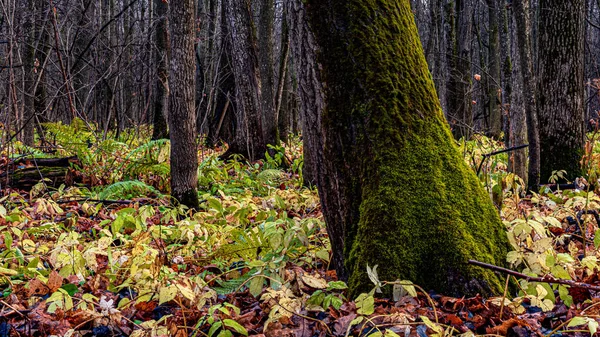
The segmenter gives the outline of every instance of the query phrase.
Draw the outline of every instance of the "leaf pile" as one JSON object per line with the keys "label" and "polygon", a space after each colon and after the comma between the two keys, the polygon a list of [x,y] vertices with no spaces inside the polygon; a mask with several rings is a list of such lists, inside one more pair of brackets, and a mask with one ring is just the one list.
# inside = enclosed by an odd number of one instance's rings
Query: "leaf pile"
{"label": "leaf pile", "polygon": [[[526,199],[522,195],[523,185],[519,178],[504,171],[506,157],[494,158],[483,165],[482,182],[492,191],[501,192],[502,213],[513,249],[507,257],[514,269],[528,276],[545,278],[546,282],[509,278],[506,296],[494,298],[453,298],[425,291],[409,281],[378,280],[376,265],[365,270],[374,284],[373,291],[349,300],[346,296],[346,283],[339,281],[330,267],[330,247],[316,191],[302,186],[302,155],[298,139],[286,146],[273,148],[266,160],[254,163],[220,161],[213,152],[200,152],[198,187],[203,209],[194,213],[181,206],[170,206],[166,188],[168,180],[163,168],[168,165],[165,144],[136,142],[134,147],[119,145],[124,159],[112,161],[96,149],[73,149],[91,161],[100,163],[94,168],[81,169],[97,187],[63,188],[50,191],[42,185],[28,193],[9,190],[0,200],[0,337],[11,336],[322,336],[464,336],[487,335],[536,336],[589,335],[597,330],[600,313],[600,298],[594,288],[576,287],[551,282],[559,279],[599,286],[598,269],[600,233],[597,221],[600,198],[593,190],[552,191],[546,188]],[[482,139],[464,144],[466,161],[479,167],[479,157],[501,145]],[[377,298],[379,287],[393,287],[393,299]],[[113,172],[115,164],[124,168],[129,176]]]}

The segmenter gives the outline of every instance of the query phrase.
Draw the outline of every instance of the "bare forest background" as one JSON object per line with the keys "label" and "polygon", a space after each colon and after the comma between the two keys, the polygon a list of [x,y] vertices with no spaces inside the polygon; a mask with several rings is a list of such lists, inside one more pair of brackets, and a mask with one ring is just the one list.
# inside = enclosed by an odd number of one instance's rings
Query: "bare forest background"
{"label": "bare forest background", "polygon": [[[162,0],[101,1],[21,0],[1,0],[0,23],[0,121],[10,132],[3,133],[5,139],[16,132],[17,138],[27,145],[47,146],[52,139],[42,139],[34,144],[34,129],[41,131],[42,123],[61,121],[67,124],[75,118],[97,124],[105,138],[109,130],[121,131],[127,128],[150,124],[155,125],[154,138],[167,138],[166,120],[169,88],[169,48],[168,3]],[[236,17],[235,8],[244,6],[225,0],[196,1],[196,32],[195,37],[196,87],[195,92],[196,128],[203,144],[211,146],[224,142],[251,159],[259,156],[265,144],[274,144],[316,123],[300,111],[300,94],[313,98],[305,109],[317,111],[322,97],[306,84],[315,82],[315,77],[301,71],[312,68],[304,63],[313,41],[303,33],[297,1],[252,0],[250,18]],[[512,1],[410,0],[431,73],[445,114],[457,139],[479,133],[505,140],[507,148],[527,143],[526,109],[528,93],[537,90],[539,96],[550,89],[526,82],[533,79],[522,74],[519,33],[531,44],[532,77],[537,74],[541,58],[539,54],[540,26],[550,14],[535,1],[517,1],[519,8],[513,8]],[[585,17],[578,17],[585,29],[583,77],[575,79],[584,82],[584,121],[595,117],[599,108],[600,48],[600,0],[585,0]],[[527,157],[525,148],[511,157],[511,170],[525,178]],[[262,146],[252,148],[246,144],[256,129],[263,129]],[[261,95],[252,98],[252,91],[260,90],[251,84],[235,85],[258,75]],[[516,10],[526,15],[521,26]]]}

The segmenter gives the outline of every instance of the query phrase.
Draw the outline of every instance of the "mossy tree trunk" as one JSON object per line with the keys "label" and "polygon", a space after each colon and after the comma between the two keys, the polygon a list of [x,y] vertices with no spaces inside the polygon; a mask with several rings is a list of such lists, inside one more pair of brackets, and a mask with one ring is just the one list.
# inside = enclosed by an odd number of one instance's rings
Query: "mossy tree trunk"
{"label": "mossy tree trunk", "polygon": [[475,259],[498,265],[504,264],[507,247],[506,233],[492,202],[483,190],[475,175],[465,164],[456,147],[447,123],[444,118],[426,62],[408,0],[307,0],[307,7],[310,23],[320,48],[318,59],[322,66],[321,75],[325,83],[326,103],[322,118],[324,150],[320,175],[327,178],[318,184],[338,275],[349,280],[350,294],[354,296],[373,287],[367,276],[366,267],[378,265],[380,280],[409,279],[425,287],[451,295],[501,292],[503,282],[494,273],[467,264],[467,259]]}
{"label": "mossy tree trunk", "polygon": [[566,170],[569,178],[572,179],[581,175],[580,161],[583,153],[585,132],[584,125],[584,44],[585,0],[539,0],[540,11],[538,35],[538,80],[537,85],[538,111],[540,131],[540,181],[546,183],[554,170]]}

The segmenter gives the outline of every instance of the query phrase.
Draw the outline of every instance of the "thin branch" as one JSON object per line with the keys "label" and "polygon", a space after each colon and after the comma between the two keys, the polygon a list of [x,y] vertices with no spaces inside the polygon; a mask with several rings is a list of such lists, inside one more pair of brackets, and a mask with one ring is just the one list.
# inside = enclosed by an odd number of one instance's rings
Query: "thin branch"
{"label": "thin branch", "polygon": [[569,280],[557,279],[550,275],[547,275],[543,277],[534,277],[505,268],[489,264],[474,260],[469,260],[468,263],[470,264],[479,266],[483,268],[504,273],[510,275],[520,278],[524,279],[530,282],[536,282],[552,284],[559,284],[568,285],[572,287],[583,288],[596,291],[600,291],[600,286],[593,285],[586,283]]}

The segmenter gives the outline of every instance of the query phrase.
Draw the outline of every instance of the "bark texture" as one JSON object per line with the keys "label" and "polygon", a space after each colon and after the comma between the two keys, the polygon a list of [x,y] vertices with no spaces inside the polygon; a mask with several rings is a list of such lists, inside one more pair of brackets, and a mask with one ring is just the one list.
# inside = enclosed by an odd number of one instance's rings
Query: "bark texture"
{"label": "bark texture", "polygon": [[500,60],[499,39],[500,35],[499,28],[499,21],[498,0],[486,0],[488,7],[489,34],[488,41],[488,46],[489,50],[488,57],[488,65],[489,69],[486,81],[487,85],[489,129],[489,135],[496,139],[500,139],[502,128],[501,98],[500,75]]}
{"label": "bark texture", "polygon": [[464,138],[469,139],[473,131],[473,118],[471,88],[471,80],[472,76],[470,67],[471,41],[473,33],[473,27],[472,22],[473,10],[471,0],[457,0],[447,4],[447,10],[449,23],[448,44],[448,53],[450,55],[450,73],[447,96],[447,110],[448,118],[452,126],[452,130],[456,139]]}
{"label": "bark texture", "polygon": [[194,11],[195,7],[194,0],[182,0],[170,3],[170,13],[169,22],[171,42],[169,105],[169,123],[171,147],[171,195],[181,203],[195,209],[199,209],[199,202],[197,192],[197,176],[198,160],[196,146],[196,120],[194,95],[195,91],[195,53],[194,49],[195,29]]}
{"label": "bark texture", "polygon": [[224,0],[230,40],[232,51],[232,67],[235,81],[236,99],[236,137],[224,157],[228,157],[231,154],[241,154],[250,160],[263,159],[267,148],[263,132],[263,125],[261,111],[261,82],[259,70],[257,50],[251,17],[251,9],[250,2],[246,0]]}
{"label": "bark texture", "polygon": [[[527,121],[524,103],[523,80],[523,75],[521,65],[521,60],[518,53],[519,48],[516,37],[517,32],[514,16],[511,19],[511,34],[510,38],[511,44],[511,49],[515,51],[511,60],[512,68],[510,90],[510,95],[509,116],[510,124],[508,137],[508,147],[513,147],[527,143]],[[514,173],[527,182],[527,149],[512,151],[509,155],[508,167],[510,172]]]}
{"label": "bark texture", "polygon": [[[318,179],[325,179],[328,177],[320,177],[319,172],[323,155],[323,143],[321,127],[321,117],[324,106],[324,98],[323,87],[316,55],[318,47],[313,33],[308,24],[305,6],[302,0],[291,0],[286,3],[286,15],[289,30],[291,55],[298,82],[298,95],[300,99],[300,118],[302,125],[304,156],[303,178],[306,185],[318,185]],[[341,263],[341,254],[333,257],[336,263]]]}
{"label": "bark texture", "polygon": [[274,63],[274,42],[273,38],[274,12],[274,0],[262,0],[260,6],[258,33],[259,64],[261,83],[261,102],[263,122],[264,137],[266,144],[278,145],[279,141],[277,115],[275,108]]}
{"label": "bark texture", "polygon": [[523,87],[522,93],[527,125],[527,137],[529,145],[528,151],[529,157],[528,172],[526,181],[529,189],[536,190],[540,182],[540,140],[538,122],[538,114],[536,108],[536,100],[535,77],[533,73],[532,51],[531,44],[531,25],[529,16],[530,0],[515,0],[513,3],[513,14],[516,30],[517,47],[518,51],[520,80],[521,78]]}
{"label": "bark texture", "polygon": [[169,71],[168,66],[168,50],[169,46],[168,41],[168,3],[162,0],[154,0],[155,10],[157,22],[155,33],[155,59],[157,66],[157,76],[155,80],[155,91],[153,113],[153,129],[152,140],[168,138],[168,133],[166,117],[166,110],[168,106],[168,75]]}
{"label": "bark texture", "polygon": [[566,170],[568,177],[572,179],[581,175],[580,161],[583,153],[584,139],[584,108],[583,104],[584,94],[584,44],[585,0],[540,0],[538,55],[539,62],[538,71],[538,109],[540,136],[540,180],[546,183],[554,170]]}
{"label": "bark texture", "polygon": [[325,87],[326,107],[323,112],[322,123],[324,146],[323,166],[319,170],[330,181],[319,186],[325,216],[335,258],[342,254],[344,263],[335,266],[341,278],[348,277],[351,296],[374,288],[366,273],[366,267],[378,265],[380,280],[409,279],[429,289],[449,294],[500,293],[504,283],[492,272],[468,265],[467,260],[472,258],[503,266],[508,246],[505,230],[491,201],[482,188],[475,174],[467,167],[459,153],[443,115],[425,59],[408,0],[307,0],[307,8],[311,24],[320,48],[318,55]]}

